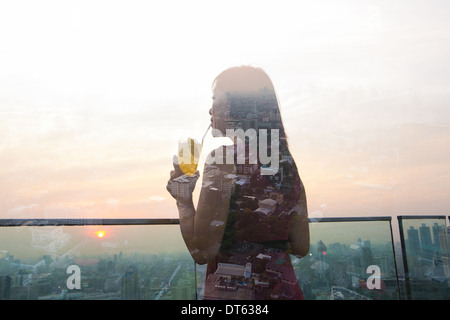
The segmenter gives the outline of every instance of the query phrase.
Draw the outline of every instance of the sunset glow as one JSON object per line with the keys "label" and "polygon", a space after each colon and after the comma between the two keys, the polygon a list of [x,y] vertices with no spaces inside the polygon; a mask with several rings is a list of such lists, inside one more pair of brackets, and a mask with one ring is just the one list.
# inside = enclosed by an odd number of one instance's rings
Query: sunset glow
{"label": "sunset glow", "polygon": [[[273,80],[290,146],[306,189],[310,217],[415,214],[447,214],[450,206],[450,135],[449,80],[448,3],[434,1],[343,1],[232,1],[225,6],[218,2],[201,0],[189,2],[175,0],[166,2],[56,1],[5,1],[0,3],[0,168],[0,218],[178,218],[177,206],[165,188],[178,142],[189,137],[199,140],[210,122],[211,83],[220,72],[229,67],[248,64],[263,68]],[[211,150],[214,138],[207,136],[204,151]]]}

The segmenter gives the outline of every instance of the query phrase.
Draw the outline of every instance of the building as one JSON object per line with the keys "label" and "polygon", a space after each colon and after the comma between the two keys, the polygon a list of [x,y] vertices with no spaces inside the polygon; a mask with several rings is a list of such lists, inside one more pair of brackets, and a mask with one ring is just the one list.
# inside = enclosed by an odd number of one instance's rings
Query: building
{"label": "building", "polygon": [[239,174],[246,175],[250,175],[254,173],[258,170],[258,164],[256,163],[254,164],[236,164],[236,173]]}
{"label": "building", "polygon": [[194,298],[195,296],[194,289],[192,285],[189,281],[185,280],[183,280],[171,287],[172,294],[172,298],[175,300],[190,300]]}
{"label": "building", "polygon": [[171,194],[174,196],[178,196],[182,198],[188,199],[192,196],[192,192],[195,186],[196,180],[194,179],[189,179],[184,175],[173,179],[173,180],[171,184]]}
{"label": "building", "polygon": [[247,263],[245,266],[234,264],[223,263],[219,263],[218,266],[217,270],[215,272],[216,275],[219,275],[224,276],[229,278],[232,277],[240,277],[249,278],[251,274],[251,263]]}
{"label": "building", "polygon": [[8,300],[10,299],[11,287],[11,277],[8,275],[0,275],[0,300]]}
{"label": "building", "polygon": [[411,227],[407,230],[407,244],[406,242],[407,249],[410,253],[412,255],[416,256],[420,256],[421,252],[420,245],[419,237],[419,233],[417,229],[416,230],[413,226],[409,226]]}
{"label": "building", "polygon": [[122,277],[121,282],[121,296],[122,300],[136,300],[140,299],[139,277],[138,270],[136,266],[129,266]]}
{"label": "building", "polygon": [[254,212],[262,215],[266,217],[270,216],[275,212],[277,205],[277,201],[273,199],[266,199],[259,202],[259,207]]}
{"label": "building", "polygon": [[433,249],[430,226],[429,227],[424,224],[422,224],[420,228],[419,226],[420,244],[421,248],[423,257],[430,259],[433,257]]}
{"label": "building", "polygon": [[434,248],[438,248],[440,247],[439,234],[439,233],[442,228],[438,223],[434,223],[433,228],[432,226],[433,241],[433,245],[436,247]]}

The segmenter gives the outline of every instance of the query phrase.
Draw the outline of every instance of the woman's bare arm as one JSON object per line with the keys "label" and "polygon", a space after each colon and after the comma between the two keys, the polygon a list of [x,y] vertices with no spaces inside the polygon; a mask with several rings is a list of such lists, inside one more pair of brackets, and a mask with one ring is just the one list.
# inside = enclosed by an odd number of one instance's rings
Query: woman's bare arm
{"label": "woman's bare arm", "polygon": [[[215,257],[219,252],[227,220],[230,203],[230,191],[234,185],[234,182],[229,175],[234,173],[234,165],[211,165],[205,164],[204,176],[197,208],[195,208],[192,197],[186,199],[172,194],[177,201],[177,205],[180,219],[180,227],[183,238],[189,251],[196,262],[200,264],[206,263]],[[169,185],[176,180],[176,166],[175,171],[172,175],[168,185],[168,190],[170,189]],[[198,179],[198,172],[196,177],[183,177],[187,179]]]}

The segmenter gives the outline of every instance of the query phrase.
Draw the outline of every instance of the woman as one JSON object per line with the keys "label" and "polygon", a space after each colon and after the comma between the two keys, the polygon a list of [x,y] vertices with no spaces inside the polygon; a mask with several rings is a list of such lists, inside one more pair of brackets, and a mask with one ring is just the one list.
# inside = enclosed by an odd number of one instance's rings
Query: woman
{"label": "woman", "polygon": [[[230,146],[223,146],[216,149],[206,158],[202,187],[197,208],[193,204],[191,195],[199,174],[184,175],[176,162],[167,187],[177,201],[182,235],[189,251],[198,264],[208,264],[205,285],[205,299],[303,299],[302,293],[290,261],[290,254],[301,257],[309,252],[309,231],[305,191],[289,150],[273,85],[270,79],[262,69],[246,66],[225,69],[213,82],[213,103],[210,111],[213,136],[228,136],[235,142]],[[181,179],[191,186],[188,197],[177,194],[172,187]],[[250,135],[231,134],[237,132],[254,133],[259,143],[257,155],[255,155],[255,141]],[[269,153],[272,160],[272,167],[267,166],[267,158]]]}

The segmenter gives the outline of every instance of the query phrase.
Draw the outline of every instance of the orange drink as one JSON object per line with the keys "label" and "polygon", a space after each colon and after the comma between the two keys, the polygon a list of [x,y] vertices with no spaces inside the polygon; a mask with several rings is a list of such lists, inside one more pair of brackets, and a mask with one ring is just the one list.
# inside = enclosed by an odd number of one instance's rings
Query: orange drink
{"label": "orange drink", "polygon": [[201,151],[202,147],[202,144],[191,138],[188,138],[187,141],[180,141],[178,145],[178,163],[181,170],[185,175],[192,176],[196,172]]}

